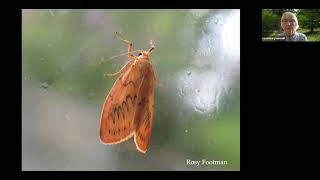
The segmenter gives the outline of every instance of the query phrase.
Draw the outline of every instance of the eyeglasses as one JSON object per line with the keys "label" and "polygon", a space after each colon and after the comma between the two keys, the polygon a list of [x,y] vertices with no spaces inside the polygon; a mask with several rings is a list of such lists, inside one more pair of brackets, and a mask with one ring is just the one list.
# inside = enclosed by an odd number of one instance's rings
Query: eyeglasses
{"label": "eyeglasses", "polygon": [[286,22],[295,23],[295,20],[291,19],[285,19],[280,21],[284,22],[282,23],[288,23]]}

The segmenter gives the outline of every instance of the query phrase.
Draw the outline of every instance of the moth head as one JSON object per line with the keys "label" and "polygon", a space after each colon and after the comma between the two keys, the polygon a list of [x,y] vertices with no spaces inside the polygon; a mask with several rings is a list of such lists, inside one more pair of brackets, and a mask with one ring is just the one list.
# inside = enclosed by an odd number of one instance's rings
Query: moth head
{"label": "moth head", "polygon": [[138,59],[141,59],[150,60],[150,54],[154,51],[155,47],[152,40],[150,42],[150,49],[148,51],[140,50],[139,54],[138,55]]}
{"label": "moth head", "polygon": [[151,48],[151,49],[147,51],[141,50],[140,50],[138,55],[138,59],[149,60],[150,59],[150,55],[151,53],[154,49],[154,47]]}
{"label": "moth head", "polygon": [[149,59],[149,55],[147,51],[141,50],[140,50],[138,54],[138,59],[148,60]]}

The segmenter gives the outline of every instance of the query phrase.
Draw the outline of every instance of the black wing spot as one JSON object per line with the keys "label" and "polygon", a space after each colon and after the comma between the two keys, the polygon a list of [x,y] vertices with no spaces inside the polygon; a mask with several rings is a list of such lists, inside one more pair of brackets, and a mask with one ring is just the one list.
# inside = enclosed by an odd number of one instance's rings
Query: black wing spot
{"label": "black wing spot", "polygon": [[114,115],[111,111],[109,114],[109,118],[107,119],[110,119],[110,116],[113,121],[113,125],[115,122]]}
{"label": "black wing spot", "polygon": [[143,107],[150,102],[149,101],[145,96],[138,104],[138,106],[142,106]]}
{"label": "black wing spot", "polygon": [[137,97],[138,96],[134,95],[133,99],[130,94],[126,96],[126,102],[128,103],[129,98],[132,104],[132,106],[135,106],[135,102],[137,98]]}
{"label": "black wing spot", "polygon": [[129,111],[129,107],[126,101],[123,101],[122,104],[122,108],[125,109],[124,106],[126,107],[128,113]]}

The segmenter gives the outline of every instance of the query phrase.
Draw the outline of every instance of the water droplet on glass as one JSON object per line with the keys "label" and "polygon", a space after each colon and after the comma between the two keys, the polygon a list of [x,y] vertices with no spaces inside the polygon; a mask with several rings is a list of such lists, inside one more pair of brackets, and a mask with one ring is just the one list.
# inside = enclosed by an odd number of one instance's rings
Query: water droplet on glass
{"label": "water droplet on glass", "polygon": [[40,61],[44,62],[46,60],[44,59],[46,58],[42,57],[41,56]]}
{"label": "water droplet on glass", "polygon": [[49,9],[49,12],[51,16],[54,16],[53,10],[51,9]]}
{"label": "water droplet on glass", "polygon": [[49,48],[53,46],[52,45],[51,43],[47,43],[49,44],[47,45]]}
{"label": "water droplet on glass", "polygon": [[216,15],[218,16],[213,17],[213,21],[215,24],[222,25],[222,17],[220,15]]}
{"label": "water droplet on glass", "polygon": [[188,133],[188,130],[186,128],[185,133]]}
{"label": "water droplet on glass", "polygon": [[188,70],[187,75],[190,76],[191,74],[190,70],[189,72]]}
{"label": "water droplet on glass", "polygon": [[45,82],[41,84],[41,87],[45,89],[46,89],[50,86]]}
{"label": "water droplet on glass", "polygon": [[214,18],[213,21],[215,24],[218,24],[218,19],[216,18]]}
{"label": "water droplet on glass", "polygon": [[71,119],[68,114],[65,114],[64,117],[66,120],[70,121]]}
{"label": "water droplet on glass", "polygon": [[104,63],[105,59],[103,56],[100,60],[99,64],[100,64]]}
{"label": "water droplet on glass", "polygon": [[178,92],[178,96],[181,98],[185,97],[184,96],[184,93],[182,88],[179,88]]}
{"label": "water droplet on glass", "polygon": [[205,112],[204,109],[203,109],[200,107],[196,105],[194,106],[194,110],[202,114]]}
{"label": "water droplet on glass", "polygon": [[196,92],[199,93],[200,93],[200,89],[196,89]]}

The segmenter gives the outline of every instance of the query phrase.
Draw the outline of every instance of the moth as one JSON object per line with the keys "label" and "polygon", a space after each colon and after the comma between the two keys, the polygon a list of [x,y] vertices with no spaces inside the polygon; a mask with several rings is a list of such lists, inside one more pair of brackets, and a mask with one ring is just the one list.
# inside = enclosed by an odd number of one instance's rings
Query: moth
{"label": "moth", "polygon": [[115,33],[120,40],[128,45],[128,52],[127,52],[129,60],[127,64],[123,66],[121,70],[113,74],[107,74],[110,76],[118,76],[118,77],[110,91],[106,97],[102,109],[100,123],[100,141],[104,144],[117,144],[134,137],[134,141],[137,149],[142,153],[146,153],[150,142],[152,126],[153,126],[154,112],[154,81],[158,82],[155,73],[150,57],[151,52],[155,49],[154,45],[151,42],[151,47],[148,51],[138,50],[139,53],[137,57],[133,53],[133,44],[125,38],[119,33]]}

